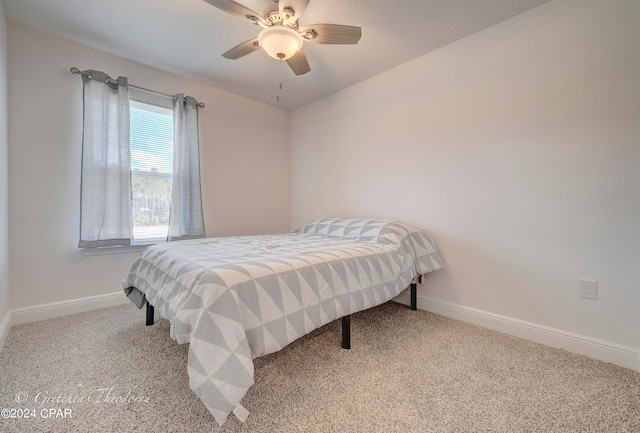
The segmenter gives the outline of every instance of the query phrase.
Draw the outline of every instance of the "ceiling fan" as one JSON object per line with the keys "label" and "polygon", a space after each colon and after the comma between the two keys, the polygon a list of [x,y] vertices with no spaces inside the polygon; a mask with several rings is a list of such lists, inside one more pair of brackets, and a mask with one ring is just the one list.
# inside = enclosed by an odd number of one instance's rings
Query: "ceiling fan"
{"label": "ceiling fan", "polygon": [[222,54],[224,58],[236,60],[261,48],[266,51],[268,55],[277,60],[285,60],[289,66],[296,75],[302,75],[310,72],[310,66],[301,46],[305,41],[322,44],[357,44],[361,37],[361,27],[332,24],[317,24],[305,26],[299,26],[298,20],[306,8],[310,0],[276,0],[265,8],[263,16],[232,0],[204,0],[208,3],[228,13],[245,19],[252,24],[263,28],[257,37],[242,43]]}

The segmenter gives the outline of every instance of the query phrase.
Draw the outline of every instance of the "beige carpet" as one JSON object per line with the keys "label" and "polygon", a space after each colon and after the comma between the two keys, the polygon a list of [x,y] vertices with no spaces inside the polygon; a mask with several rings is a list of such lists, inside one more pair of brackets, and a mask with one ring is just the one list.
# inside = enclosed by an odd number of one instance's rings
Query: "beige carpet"
{"label": "beige carpet", "polygon": [[13,327],[0,354],[0,408],[35,409],[36,419],[0,419],[1,432],[434,432],[640,432],[640,373],[547,347],[422,311],[414,312],[402,305],[390,303],[352,316],[352,350],[341,350],[339,321],[331,323],[277,353],[256,360],[255,384],[242,401],[251,414],[244,426],[232,415],[221,430],[188,385],[186,344],[180,346],[170,339],[166,320],[152,327],[144,327],[144,312],[128,305]]}

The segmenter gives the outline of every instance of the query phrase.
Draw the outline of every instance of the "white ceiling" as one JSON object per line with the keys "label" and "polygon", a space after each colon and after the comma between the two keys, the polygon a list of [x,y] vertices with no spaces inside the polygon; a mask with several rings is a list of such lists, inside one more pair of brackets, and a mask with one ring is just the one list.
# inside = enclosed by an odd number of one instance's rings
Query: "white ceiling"
{"label": "white ceiling", "polygon": [[[308,74],[296,77],[285,63],[281,73],[284,85],[280,102],[276,103],[278,63],[261,50],[237,60],[227,60],[220,55],[240,42],[257,37],[260,28],[219,10],[202,0],[2,0],[8,20],[140,63],[180,75],[241,95],[290,110],[297,108],[545,3],[550,0],[311,0],[300,21],[302,25],[328,23],[362,26],[362,38],[358,45],[323,45],[305,42],[304,49],[312,70]],[[261,14],[270,0],[237,0],[243,5]],[[91,69],[93,65],[76,64],[80,69]],[[123,71],[104,71],[119,76]]]}

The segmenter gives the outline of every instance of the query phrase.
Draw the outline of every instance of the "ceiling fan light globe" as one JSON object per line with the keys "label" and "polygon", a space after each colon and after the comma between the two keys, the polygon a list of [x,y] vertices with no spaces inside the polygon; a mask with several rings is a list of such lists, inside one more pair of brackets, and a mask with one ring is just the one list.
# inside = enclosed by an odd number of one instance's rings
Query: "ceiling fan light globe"
{"label": "ceiling fan light globe", "polygon": [[303,40],[302,36],[297,32],[287,27],[279,26],[272,26],[262,30],[258,36],[258,40],[260,45],[267,53],[271,57],[277,60],[286,60],[292,57],[302,48]]}

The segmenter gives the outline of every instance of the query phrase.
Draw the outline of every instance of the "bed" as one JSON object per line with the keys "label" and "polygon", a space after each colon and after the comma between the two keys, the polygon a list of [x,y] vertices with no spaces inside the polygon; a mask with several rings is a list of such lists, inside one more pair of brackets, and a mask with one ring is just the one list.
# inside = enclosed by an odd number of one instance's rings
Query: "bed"
{"label": "bed", "polygon": [[200,398],[220,426],[232,412],[243,422],[249,414],[239,402],[253,383],[253,359],[280,350],[293,341],[334,320],[343,318],[343,344],[350,314],[379,305],[392,299],[411,285],[415,309],[415,284],[424,274],[444,268],[434,242],[419,230],[394,221],[358,218],[323,218],[309,223],[292,233],[277,235],[242,236],[181,241],[150,246],[138,256],[122,284],[126,294],[140,308],[147,305],[147,318],[153,320],[153,309],[170,322],[170,336],[180,344],[189,342],[188,367],[190,387]]}

